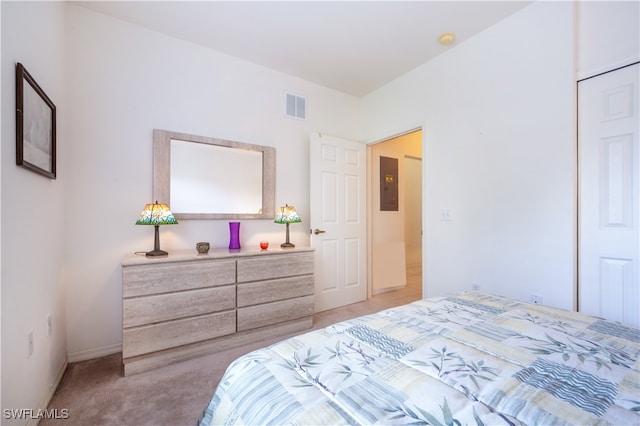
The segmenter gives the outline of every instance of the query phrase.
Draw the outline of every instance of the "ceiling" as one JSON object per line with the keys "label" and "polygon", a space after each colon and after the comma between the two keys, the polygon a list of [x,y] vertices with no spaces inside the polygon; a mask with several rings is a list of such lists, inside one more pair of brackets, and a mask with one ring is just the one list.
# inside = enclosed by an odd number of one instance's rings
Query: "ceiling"
{"label": "ceiling", "polygon": [[[83,1],[75,3],[87,8],[178,38],[193,42],[302,79],[358,97],[363,96],[379,88],[526,6],[530,1],[476,1],[465,1],[240,1]],[[446,47],[437,43],[438,36],[445,32],[455,32],[456,42]]]}

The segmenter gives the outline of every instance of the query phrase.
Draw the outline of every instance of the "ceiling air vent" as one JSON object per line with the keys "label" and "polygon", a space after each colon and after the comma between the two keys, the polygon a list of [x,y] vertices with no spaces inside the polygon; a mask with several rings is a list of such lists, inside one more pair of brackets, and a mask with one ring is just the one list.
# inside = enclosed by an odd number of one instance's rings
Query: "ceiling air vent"
{"label": "ceiling air vent", "polygon": [[300,119],[306,119],[306,98],[304,97],[289,93],[285,93],[285,115],[288,117]]}

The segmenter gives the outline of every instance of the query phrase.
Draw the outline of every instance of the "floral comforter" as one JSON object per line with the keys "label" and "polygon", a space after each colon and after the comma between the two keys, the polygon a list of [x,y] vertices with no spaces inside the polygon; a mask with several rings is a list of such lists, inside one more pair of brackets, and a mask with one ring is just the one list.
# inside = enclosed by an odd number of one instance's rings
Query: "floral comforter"
{"label": "floral comforter", "polygon": [[200,425],[217,424],[276,425],[355,424],[512,425],[593,424],[640,425],[640,330],[617,323],[545,306],[529,304],[478,292],[467,292],[445,297],[428,299],[340,323],[286,340],[243,356],[230,365],[200,420]]}

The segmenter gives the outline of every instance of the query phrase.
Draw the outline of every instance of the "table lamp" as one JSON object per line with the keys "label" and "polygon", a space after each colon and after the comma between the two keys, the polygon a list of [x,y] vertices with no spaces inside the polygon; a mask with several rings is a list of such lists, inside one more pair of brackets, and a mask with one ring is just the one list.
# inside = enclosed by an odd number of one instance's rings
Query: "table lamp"
{"label": "table lamp", "polygon": [[289,237],[289,223],[295,223],[302,222],[294,207],[286,205],[279,208],[276,214],[275,223],[286,224],[286,242],[281,244],[281,248],[292,248],[296,246],[290,242]]}
{"label": "table lamp", "polygon": [[151,225],[155,226],[155,235],[154,248],[152,251],[146,252],[146,256],[164,256],[169,254],[166,251],[160,250],[159,235],[159,225],[164,225],[179,224],[166,204],[159,204],[157,201],[153,204],[146,204],[139,218],[136,222],[136,225]]}

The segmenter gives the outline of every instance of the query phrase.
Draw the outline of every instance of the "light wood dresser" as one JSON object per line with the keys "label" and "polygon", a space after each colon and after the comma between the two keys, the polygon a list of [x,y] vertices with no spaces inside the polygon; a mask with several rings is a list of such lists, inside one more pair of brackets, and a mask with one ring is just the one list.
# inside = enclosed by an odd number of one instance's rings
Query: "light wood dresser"
{"label": "light wood dresser", "polygon": [[226,249],[212,249],[207,255],[200,255],[194,250],[175,252],[161,258],[149,258],[143,255],[129,255],[122,260],[123,325],[122,359],[124,375],[129,375],[177,362],[254,342],[258,339],[283,335],[307,329],[312,326],[314,307],[314,254],[311,248],[295,248],[289,249],[271,248],[265,251],[253,250],[230,251]]}

